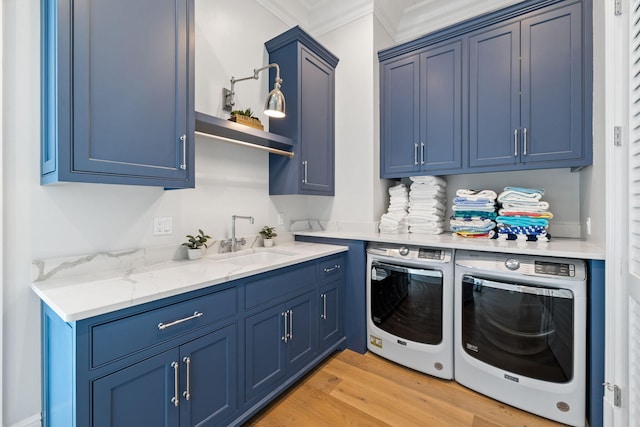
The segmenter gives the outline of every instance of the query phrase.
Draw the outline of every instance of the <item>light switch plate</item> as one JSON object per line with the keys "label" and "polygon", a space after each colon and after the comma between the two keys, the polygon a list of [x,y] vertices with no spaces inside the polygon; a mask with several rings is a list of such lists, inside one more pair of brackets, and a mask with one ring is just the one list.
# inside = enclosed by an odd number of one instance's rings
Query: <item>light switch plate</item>
{"label": "light switch plate", "polygon": [[172,217],[157,217],[153,219],[153,236],[166,235],[171,235],[173,231],[172,222]]}

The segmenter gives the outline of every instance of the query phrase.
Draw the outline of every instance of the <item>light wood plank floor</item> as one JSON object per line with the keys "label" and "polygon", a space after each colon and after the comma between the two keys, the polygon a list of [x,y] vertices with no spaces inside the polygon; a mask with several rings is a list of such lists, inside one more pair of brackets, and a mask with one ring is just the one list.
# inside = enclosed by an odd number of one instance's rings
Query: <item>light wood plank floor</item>
{"label": "light wood plank floor", "polygon": [[557,423],[541,418],[478,394],[452,381],[441,380],[403,367],[371,353],[361,354],[347,350],[335,354],[301,380],[292,388],[246,423],[250,427],[299,426],[325,426],[329,427],[352,426],[390,426],[407,427],[411,426],[448,427],[458,426],[483,427],[516,426],[539,427],[562,426]]}

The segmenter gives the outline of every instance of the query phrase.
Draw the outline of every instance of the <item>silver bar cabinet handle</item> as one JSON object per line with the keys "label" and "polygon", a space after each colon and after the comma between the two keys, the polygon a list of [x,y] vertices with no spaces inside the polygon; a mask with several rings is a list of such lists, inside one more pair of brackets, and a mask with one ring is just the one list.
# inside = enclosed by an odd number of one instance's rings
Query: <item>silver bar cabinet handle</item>
{"label": "silver bar cabinet handle", "polygon": [[179,363],[175,361],[171,363],[171,366],[174,370],[174,396],[171,400],[171,403],[173,403],[175,407],[179,407]]}
{"label": "silver bar cabinet handle", "polygon": [[329,268],[324,268],[324,272],[327,273],[328,273],[337,269],[340,269],[341,267],[340,265],[336,264],[333,267]]}
{"label": "silver bar cabinet handle", "polygon": [[286,343],[288,340],[288,330],[287,332],[288,323],[287,325],[288,312],[282,312],[281,314],[284,319],[284,334],[282,338],[282,340]]}
{"label": "silver bar cabinet handle", "polygon": [[162,323],[162,322],[157,325],[157,326],[159,330],[163,330],[169,327],[174,326],[181,323],[201,317],[204,314],[201,312],[195,311],[193,315],[188,317],[171,322],[167,324]]}
{"label": "silver bar cabinet handle", "polygon": [[190,357],[185,357],[184,356],[183,361],[186,365],[186,389],[183,393],[183,397],[184,396],[186,400],[190,400]]}
{"label": "silver bar cabinet handle", "polygon": [[327,315],[326,302],[327,297],[326,293],[324,293],[322,294],[323,304],[323,313],[321,317],[321,318],[326,320],[327,319]]}
{"label": "silver bar cabinet handle", "polygon": [[425,144],[423,143],[421,143],[421,164],[424,165],[425,163]]}
{"label": "silver bar cabinet handle", "polygon": [[517,157],[518,155],[518,131],[516,128],[514,131],[514,157]]}
{"label": "silver bar cabinet handle", "polygon": [[308,163],[306,160],[301,163],[303,163],[304,173],[303,171],[304,176],[303,179],[303,183],[305,183],[305,185],[308,181]]}
{"label": "silver bar cabinet handle", "polygon": [[180,135],[180,141],[182,142],[183,150],[183,161],[179,168],[182,170],[186,170],[187,166],[186,153],[186,136],[184,133],[181,137]]}
{"label": "silver bar cabinet handle", "polygon": [[293,328],[292,329],[293,322],[293,311],[291,310],[289,310],[289,340],[292,340],[293,338],[293,332],[292,334]]}
{"label": "silver bar cabinet handle", "polygon": [[418,157],[418,147],[419,147],[417,143],[415,143],[414,146],[414,165],[418,165],[419,164]]}
{"label": "silver bar cabinet handle", "polygon": [[526,126],[523,130],[523,136],[524,142],[523,151],[523,155],[526,156],[527,154],[527,129]]}

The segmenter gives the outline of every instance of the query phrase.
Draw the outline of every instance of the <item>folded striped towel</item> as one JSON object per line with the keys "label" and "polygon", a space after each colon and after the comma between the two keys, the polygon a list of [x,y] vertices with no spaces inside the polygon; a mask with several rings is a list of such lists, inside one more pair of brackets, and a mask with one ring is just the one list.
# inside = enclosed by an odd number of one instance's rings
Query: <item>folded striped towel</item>
{"label": "folded striped towel", "polygon": [[511,201],[507,202],[502,202],[502,209],[516,210],[530,212],[543,212],[547,211],[550,207],[549,203],[545,201]]}
{"label": "folded striped towel", "polygon": [[486,199],[493,200],[497,199],[497,193],[492,190],[479,190],[481,191],[466,189],[458,189],[456,192],[456,196],[465,198],[468,200]]}
{"label": "folded striped towel", "polygon": [[522,201],[539,201],[542,197],[544,191],[543,190],[527,192],[514,190],[511,188],[518,188],[516,187],[506,187],[504,191],[499,194],[497,198],[498,202],[505,203],[503,202]]}
{"label": "folded striped towel", "polygon": [[476,213],[477,212],[493,212],[497,211],[495,205],[491,204],[490,206],[460,205],[454,205],[453,204],[452,209],[456,214],[461,211],[468,211]]}
{"label": "folded striped towel", "polygon": [[553,213],[547,211],[543,212],[527,212],[526,210],[514,209],[499,209],[498,211],[499,215],[506,216],[524,216],[529,217],[540,218],[553,219]]}

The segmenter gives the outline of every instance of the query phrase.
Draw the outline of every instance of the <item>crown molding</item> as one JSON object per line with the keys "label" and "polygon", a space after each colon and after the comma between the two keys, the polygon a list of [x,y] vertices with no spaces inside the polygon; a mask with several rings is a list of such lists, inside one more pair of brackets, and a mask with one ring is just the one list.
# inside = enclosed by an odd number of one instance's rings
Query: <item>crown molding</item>
{"label": "crown molding", "polygon": [[255,0],[289,27],[299,26],[304,28],[315,37],[319,36],[368,15],[373,14],[397,44],[486,13],[516,4],[525,0],[360,0]]}
{"label": "crown molding", "polygon": [[402,17],[397,27],[395,34],[396,42],[403,42],[466,20],[481,15],[506,7],[519,3],[524,0],[486,0],[482,1],[472,0],[451,0],[447,1],[433,0],[427,0],[405,9]]}

